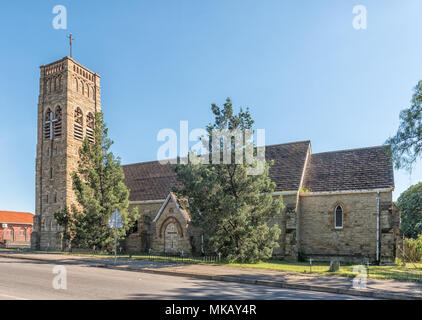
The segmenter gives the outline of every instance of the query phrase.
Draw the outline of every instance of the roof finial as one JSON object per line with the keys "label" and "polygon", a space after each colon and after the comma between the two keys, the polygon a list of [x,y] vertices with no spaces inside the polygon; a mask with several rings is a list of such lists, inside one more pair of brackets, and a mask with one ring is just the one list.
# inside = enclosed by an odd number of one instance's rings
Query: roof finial
{"label": "roof finial", "polygon": [[72,59],[72,41],[75,40],[72,36],[72,34],[69,34],[68,36],[70,43],[70,56]]}

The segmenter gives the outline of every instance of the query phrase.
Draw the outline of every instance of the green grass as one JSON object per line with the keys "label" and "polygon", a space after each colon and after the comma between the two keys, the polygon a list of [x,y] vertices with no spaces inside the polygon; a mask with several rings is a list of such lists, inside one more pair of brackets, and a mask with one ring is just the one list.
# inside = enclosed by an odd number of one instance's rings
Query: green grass
{"label": "green grass", "polygon": [[[332,275],[349,277],[353,277],[359,274],[353,270],[358,265],[342,264],[339,271],[335,272],[329,272],[329,263],[319,262],[313,262],[312,270],[308,262],[289,262],[278,260],[269,260],[256,263],[241,263],[211,262],[205,261],[201,258],[191,257],[177,257],[142,254],[134,254],[130,256],[127,254],[117,255],[120,258],[139,260],[150,260],[160,262],[168,262],[192,264],[219,265],[262,270],[271,270],[283,272],[309,274]],[[404,280],[422,282],[422,263],[407,263],[406,266],[379,266],[371,265],[367,271],[370,278]],[[85,253],[53,251],[32,251],[28,249],[15,250],[11,249],[0,249],[0,251],[14,251],[38,253],[43,253],[90,257],[103,258],[112,258],[113,255],[106,253]]]}
{"label": "green grass", "polygon": [[[402,280],[422,282],[422,263],[418,264],[408,264],[405,266],[377,266],[373,265],[369,266],[369,270],[364,266],[369,278]],[[311,274],[311,269],[308,263],[303,263],[297,262],[291,263],[283,261],[269,260],[270,261],[265,261],[254,264],[231,263],[226,265],[238,267],[268,270],[274,270],[283,272],[304,273]],[[312,274],[331,275],[350,277],[355,277],[360,272],[357,270],[353,270],[359,265],[341,265],[340,270],[335,272],[329,272],[329,263],[313,263],[312,270]]]}

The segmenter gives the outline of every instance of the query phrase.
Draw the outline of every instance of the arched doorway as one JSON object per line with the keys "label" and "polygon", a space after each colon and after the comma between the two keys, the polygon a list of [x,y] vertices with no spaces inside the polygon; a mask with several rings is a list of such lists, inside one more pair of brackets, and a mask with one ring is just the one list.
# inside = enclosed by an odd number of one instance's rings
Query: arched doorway
{"label": "arched doorway", "polygon": [[164,237],[164,244],[165,252],[168,253],[176,253],[178,252],[180,237],[176,224],[174,222],[170,222],[166,227]]}

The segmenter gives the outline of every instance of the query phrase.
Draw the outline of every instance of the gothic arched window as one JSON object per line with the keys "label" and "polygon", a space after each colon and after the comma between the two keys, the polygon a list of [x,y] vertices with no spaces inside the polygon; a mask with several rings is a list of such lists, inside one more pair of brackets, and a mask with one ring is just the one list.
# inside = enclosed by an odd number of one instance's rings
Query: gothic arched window
{"label": "gothic arched window", "polygon": [[335,209],[334,215],[335,225],[335,229],[342,229],[343,227],[343,209],[339,204]]}
{"label": "gothic arched window", "polygon": [[54,123],[54,138],[60,138],[62,133],[62,110],[60,106],[57,106],[54,116],[55,116]]}
{"label": "gothic arched window", "polygon": [[75,110],[74,119],[74,139],[82,141],[83,139],[83,115],[82,111],[79,107]]}
{"label": "gothic arched window", "polygon": [[52,132],[51,133],[52,122],[51,122],[53,115],[50,108],[48,108],[45,113],[44,116],[44,137],[45,139],[49,139],[53,136],[51,136]]}
{"label": "gothic arched window", "polygon": [[92,113],[90,111],[87,116],[87,126],[86,130],[89,141],[92,143],[94,142],[94,131],[95,119]]}

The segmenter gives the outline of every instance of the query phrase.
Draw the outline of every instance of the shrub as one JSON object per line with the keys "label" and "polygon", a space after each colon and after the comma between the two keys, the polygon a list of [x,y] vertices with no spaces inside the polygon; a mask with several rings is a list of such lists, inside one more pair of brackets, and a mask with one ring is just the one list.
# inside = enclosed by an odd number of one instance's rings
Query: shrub
{"label": "shrub", "polygon": [[405,239],[404,244],[404,260],[408,262],[418,262],[422,261],[422,235],[418,235],[417,239],[407,238]]}

